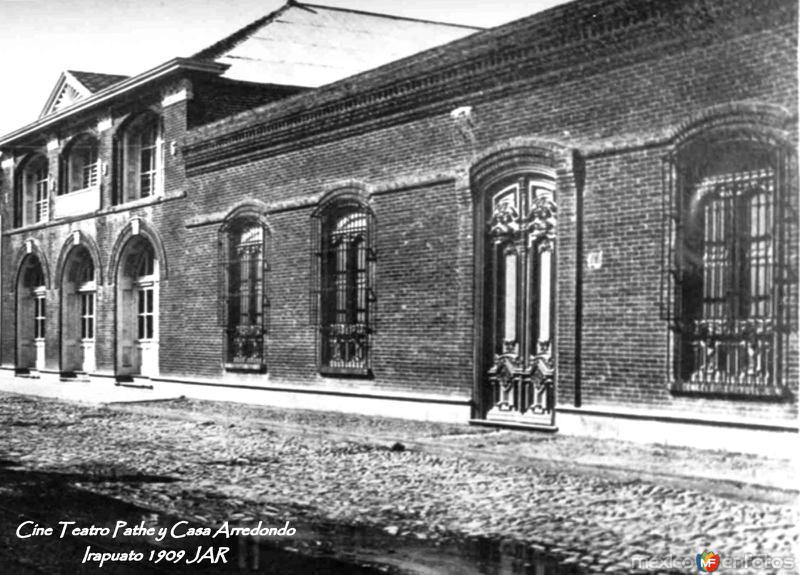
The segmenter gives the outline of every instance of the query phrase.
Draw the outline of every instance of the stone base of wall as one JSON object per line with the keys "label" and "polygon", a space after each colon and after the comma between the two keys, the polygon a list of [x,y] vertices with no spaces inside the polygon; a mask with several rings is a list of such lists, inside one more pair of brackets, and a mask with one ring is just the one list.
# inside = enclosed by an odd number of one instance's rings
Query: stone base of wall
{"label": "stone base of wall", "polygon": [[768,422],[753,420],[717,420],[691,416],[679,417],[674,414],[643,410],[639,411],[599,407],[570,408],[564,407],[557,410],[556,422],[560,433],[615,439],[640,443],[650,443],[758,454],[773,457],[785,458],[796,452],[800,438],[797,422]]}
{"label": "stone base of wall", "polygon": [[[466,398],[413,394],[389,393],[381,394],[343,388],[317,388],[279,384],[257,385],[244,379],[235,384],[209,380],[173,378],[136,378],[120,386],[110,374],[95,374],[75,380],[62,380],[57,373],[35,372],[27,376],[15,375],[13,369],[3,366],[0,370],[0,390],[83,402],[100,403],[162,400],[184,396],[215,401],[228,401],[285,408],[333,411],[409,419],[458,423],[470,421],[470,400]],[[560,433],[637,442],[751,453],[783,458],[795,452],[800,439],[797,422],[713,419],[648,410],[628,410],[611,407],[558,407],[555,427],[547,430]]]}

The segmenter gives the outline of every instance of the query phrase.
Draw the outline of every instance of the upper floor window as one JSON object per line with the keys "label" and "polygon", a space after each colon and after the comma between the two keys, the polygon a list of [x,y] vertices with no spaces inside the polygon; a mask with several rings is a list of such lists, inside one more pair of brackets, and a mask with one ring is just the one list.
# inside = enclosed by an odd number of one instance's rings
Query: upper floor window
{"label": "upper floor window", "polygon": [[19,227],[49,220],[50,212],[50,198],[49,189],[50,183],[48,158],[42,154],[37,154],[25,162],[16,181],[14,209],[14,226]]}
{"label": "upper floor window", "polygon": [[785,348],[789,326],[787,305],[796,289],[796,254],[790,238],[796,243],[796,213],[790,204],[796,185],[787,164],[790,160],[787,154],[768,145],[745,141],[728,141],[724,143],[698,143],[679,157],[675,173],[674,256],[676,340],[675,344],[674,375],[680,389],[695,391],[721,391],[736,395],[776,396],[782,393]]}
{"label": "upper floor window", "polygon": [[61,193],[64,194],[95,187],[99,182],[98,144],[96,139],[88,135],[81,135],[74,140],[66,151],[63,166]]}
{"label": "upper floor window", "polygon": [[319,283],[314,295],[317,299],[318,315],[315,319],[319,333],[319,357],[320,371],[324,373],[359,374],[367,375],[370,368],[370,339],[373,329],[372,308],[375,297],[372,288],[372,270],[375,258],[375,252],[371,245],[372,229],[372,213],[359,203],[348,203],[334,204],[324,209],[318,217],[319,237],[315,242],[319,251],[312,255],[318,267],[313,273]]}
{"label": "upper floor window", "polygon": [[148,112],[140,115],[133,120],[124,131],[118,142],[119,146],[119,156],[121,167],[121,181],[117,195],[117,203],[131,201],[156,195],[160,195],[163,185],[163,163],[161,122],[159,117],[152,113]]}
{"label": "upper floor window", "polygon": [[246,367],[261,368],[265,365],[266,301],[265,279],[266,271],[265,242],[265,233],[263,225],[258,220],[246,220],[235,223],[227,232],[227,256],[225,264],[225,282],[227,290],[225,301],[225,333],[226,337],[225,360],[229,367]]}

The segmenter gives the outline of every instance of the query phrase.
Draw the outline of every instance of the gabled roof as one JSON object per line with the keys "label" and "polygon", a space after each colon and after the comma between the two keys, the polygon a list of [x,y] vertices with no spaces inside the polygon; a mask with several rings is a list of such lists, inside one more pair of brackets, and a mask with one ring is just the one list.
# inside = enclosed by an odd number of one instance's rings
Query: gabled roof
{"label": "gabled roof", "polygon": [[128,78],[130,76],[122,75],[109,74],[90,72],[86,72],[69,70],[68,72],[74,77],[91,92],[94,93]]}
{"label": "gabled roof", "polygon": [[193,56],[199,59],[210,59],[230,66],[222,77],[239,80],[306,87],[317,87],[385,64],[474,33],[480,28],[317,5],[288,0],[283,7],[237,31]]}
{"label": "gabled roof", "polygon": [[75,71],[67,70],[60,75],[40,115],[40,119],[68,107],[72,104],[127,78],[127,76]]}

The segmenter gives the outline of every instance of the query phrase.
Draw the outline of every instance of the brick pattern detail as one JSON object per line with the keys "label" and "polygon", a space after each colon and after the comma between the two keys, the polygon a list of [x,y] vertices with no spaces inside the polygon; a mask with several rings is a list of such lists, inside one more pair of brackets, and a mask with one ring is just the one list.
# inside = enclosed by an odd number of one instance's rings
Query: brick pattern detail
{"label": "brick pattern detail", "polygon": [[[583,65],[505,78],[508,89],[485,90],[471,84],[457,97],[445,93],[430,108],[431,94],[404,104],[391,118],[375,116],[356,131],[329,128],[322,113],[310,131],[294,134],[291,144],[232,164],[186,173],[183,144],[201,142],[260,122],[241,114],[186,134],[187,117],[214,119],[234,108],[213,112],[183,102],[165,109],[166,183],[164,202],[23,231],[3,234],[3,307],[2,364],[14,364],[15,258],[29,236],[40,245],[52,267],[73,228],[95,238],[105,270],[116,239],[132,216],[138,216],[160,234],[170,271],[161,285],[161,374],[180,377],[231,378],[222,367],[223,333],[218,320],[218,232],[224,216],[236,205],[249,200],[265,205],[270,237],[267,373],[258,381],[319,387],[336,386],[377,393],[397,391],[470,397],[474,383],[475,281],[473,229],[473,191],[469,184],[470,167],[485,151],[533,138],[574,151],[573,173],[557,175],[558,233],[556,250],[558,403],[603,406],[659,409],[687,416],[698,414],[790,421],[797,415],[798,345],[793,335],[788,362],[794,401],[762,402],[675,396],[669,392],[668,327],[659,317],[662,221],[661,161],[680,125],[710,108],[740,102],[794,110],[797,102],[797,9],[788,2],[770,1],[770,11],[794,14],[785,25],[764,29],[754,17],[721,20],[727,0],[709,1],[720,27],[705,23],[697,34],[689,24],[671,30],[669,49],[649,42],[641,30],[602,33],[610,55],[595,67],[591,58],[599,37],[591,34],[559,47]],[[317,375],[315,330],[308,324],[311,214],[323,192],[350,181],[363,183],[376,220],[376,316],[371,379],[328,378]],[[98,370],[114,371],[114,285],[98,287]],[[47,366],[58,367],[58,278],[50,278]],[[523,24],[513,24],[504,37],[506,51],[527,50]],[[287,99],[286,110],[306,106],[313,112],[316,98],[335,98],[328,92]],[[11,170],[0,181],[5,221],[10,222]],[[448,112],[457,105],[472,105],[472,120],[460,125]],[[415,70],[427,67],[443,47],[406,64]],[[450,64],[470,60],[469,41],[461,41],[462,55],[448,54]],[[358,77],[348,91],[371,86],[369,73]],[[602,251],[602,267],[588,267],[587,256]],[[102,142],[101,155],[110,154],[109,133]],[[258,113],[267,114],[285,104],[277,101]],[[651,2],[647,26],[659,12]],[[796,139],[796,123],[784,130]],[[176,141],[177,154],[168,154],[171,141]],[[213,99],[200,96],[204,107]]]}

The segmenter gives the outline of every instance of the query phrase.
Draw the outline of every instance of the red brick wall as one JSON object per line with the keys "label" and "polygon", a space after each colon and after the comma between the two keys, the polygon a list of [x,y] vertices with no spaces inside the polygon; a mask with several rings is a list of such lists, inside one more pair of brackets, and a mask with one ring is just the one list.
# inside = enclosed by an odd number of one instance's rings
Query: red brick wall
{"label": "red brick wall", "polygon": [[[295,141],[270,150],[268,142],[258,159],[184,177],[184,104],[172,106],[165,117],[166,141],[176,140],[179,152],[167,158],[167,195],[176,199],[78,223],[98,240],[105,270],[116,238],[132,214],[140,215],[162,238],[170,273],[161,294],[161,373],[184,377],[222,377],[222,331],[218,317],[218,231],[225,213],[244,201],[266,204],[270,239],[267,373],[262,380],[312,386],[357,386],[377,393],[399,391],[470,396],[473,383],[474,278],[470,168],[491,149],[521,139],[538,139],[573,151],[580,174],[560,175],[558,191],[557,304],[559,403],[571,406],[579,392],[583,405],[665,409],[688,415],[698,413],[781,419],[795,416],[797,400],[781,403],[673,396],[669,389],[668,326],[659,316],[661,265],[662,202],[661,163],[679,129],[711,108],[733,103],[768,104],[794,111],[797,101],[796,22],[761,30],[751,22],[723,21],[717,28],[652,44],[629,45],[636,34],[608,35],[605,46],[626,45],[625,51],[597,60],[583,42],[574,44],[571,65],[545,73],[499,78],[486,73],[486,89],[448,96],[448,103],[354,125],[317,137],[299,133]],[[366,191],[376,219],[376,316],[372,358],[374,377],[368,380],[324,378],[317,374],[314,328],[309,324],[311,213],[323,192],[355,182]],[[27,236],[39,237],[52,264],[67,234],[67,224],[45,230],[3,237],[5,262]],[[203,127],[194,134],[208,137],[261,120],[281,109],[276,103],[264,111]],[[472,137],[461,136],[448,112],[461,104],[473,106]],[[98,338],[112,335],[111,287],[99,304]],[[11,274],[4,274],[4,319],[13,314]],[[303,108],[327,97],[325,91],[291,100],[285,107]],[[584,262],[589,253],[603,250],[602,268],[590,270]],[[13,354],[13,335],[3,334],[3,363]],[[112,367],[110,348],[98,356],[99,366]],[[521,34],[506,49],[523,48],[528,37]],[[353,82],[370,83],[369,72]],[[796,344],[790,364],[798,365]],[[577,190],[563,187],[574,179]],[[430,54],[420,59],[436,65]],[[502,79],[502,89],[488,89]],[[795,138],[796,125],[787,127]]]}

